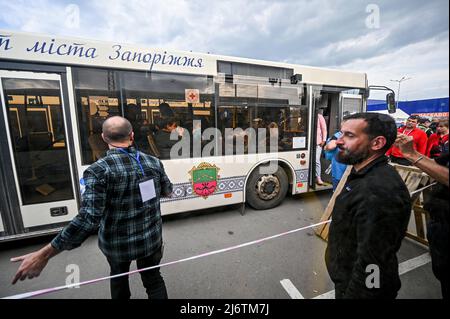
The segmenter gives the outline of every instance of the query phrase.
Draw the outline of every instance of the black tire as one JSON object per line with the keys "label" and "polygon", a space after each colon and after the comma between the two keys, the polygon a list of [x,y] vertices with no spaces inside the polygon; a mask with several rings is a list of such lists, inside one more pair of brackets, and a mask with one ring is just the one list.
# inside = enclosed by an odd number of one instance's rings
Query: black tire
{"label": "black tire", "polygon": [[286,196],[288,188],[288,178],[284,170],[278,166],[276,172],[271,174],[261,174],[258,166],[251,174],[246,185],[246,202],[253,208],[257,210],[262,210],[274,208],[280,204]]}

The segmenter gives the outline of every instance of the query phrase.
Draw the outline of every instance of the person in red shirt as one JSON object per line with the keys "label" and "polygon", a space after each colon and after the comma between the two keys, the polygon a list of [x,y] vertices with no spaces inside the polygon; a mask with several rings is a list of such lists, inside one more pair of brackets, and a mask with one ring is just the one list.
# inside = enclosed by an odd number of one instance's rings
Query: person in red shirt
{"label": "person in red shirt", "polygon": [[426,155],[431,158],[436,158],[440,156],[443,148],[443,145],[448,141],[449,125],[449,121],[447,120],[440,120],[438,125],[437,128],[437,133],[432,134],[428,139]]}
{"label": "person in red shirt", "polygon": [[[398,129],[398,133],[413,137],[413,141],[414,149],[425,156],[427,147],[427,141],[428,139],[426,133],[417,127],[419,117],[415,115],[411,115],[407,120],[405,126]],[[409,166],[412,164],[407,160],[405,159],[402,153],[398,147],[392,146],[385,154],[390,157],[391,162],[396,163],[402,165]]]}

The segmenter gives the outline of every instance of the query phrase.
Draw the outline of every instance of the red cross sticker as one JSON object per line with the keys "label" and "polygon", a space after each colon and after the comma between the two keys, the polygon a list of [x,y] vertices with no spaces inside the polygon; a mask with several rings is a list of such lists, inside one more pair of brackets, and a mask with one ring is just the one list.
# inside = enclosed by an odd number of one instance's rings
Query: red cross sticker
{"label": "red cross sticker", "polygon": [[185,99],[187,103],[199,103],[200,101],[200,94],[198,89],[186,89],[185,92]]}

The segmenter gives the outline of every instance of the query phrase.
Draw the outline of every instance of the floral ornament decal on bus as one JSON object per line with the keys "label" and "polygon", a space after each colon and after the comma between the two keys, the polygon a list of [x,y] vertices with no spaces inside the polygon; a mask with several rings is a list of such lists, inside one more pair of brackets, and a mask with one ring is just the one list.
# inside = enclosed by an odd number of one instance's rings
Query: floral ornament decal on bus
{"label": "floral ornament decal on bus", "polygon": [[191,180],[193,189],[196,194],[203,197],[205,199],[216,191],[217,187],[217,182],[219,177],[218,172],[220,169],[216,166],[208,163],[202,162],[196,168],[195,166],[188,172],[191,176]]}

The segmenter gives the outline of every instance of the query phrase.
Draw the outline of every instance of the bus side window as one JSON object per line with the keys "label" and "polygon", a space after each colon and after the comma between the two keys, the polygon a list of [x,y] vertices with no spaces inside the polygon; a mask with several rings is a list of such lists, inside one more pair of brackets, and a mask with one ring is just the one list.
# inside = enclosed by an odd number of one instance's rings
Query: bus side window
{"label": "bus side window", "polygon": [[93,161],[95,161],[105,156],[108,149],[108,145],[104,142],[101,136],[102,128],[103,121],[107,118],[97,117],[92,117],[92,131],[88,138],[88,143],[92,151]]}

